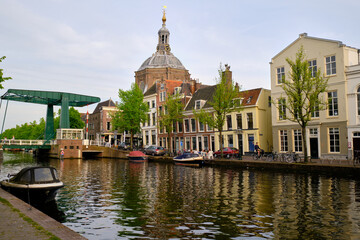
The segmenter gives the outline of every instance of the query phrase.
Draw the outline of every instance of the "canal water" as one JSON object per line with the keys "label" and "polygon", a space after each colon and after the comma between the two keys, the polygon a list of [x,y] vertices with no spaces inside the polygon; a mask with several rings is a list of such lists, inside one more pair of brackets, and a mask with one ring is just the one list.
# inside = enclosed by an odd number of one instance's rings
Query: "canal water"
{"label": "canal water", "polygon": [[65,225],[89,239],[241,239],[360,239],[360,179],[310,174],[298,174],[269,171],[210,167],[196,168],[178,166],[168,163],[130,163],[126,160],[112,159],[82,160],[66,160],[62,162],[56,159],[41,161],[34,160],[30,154],[22,153],[15,154],[5,153],[0,174],[2,180],[9,172],[14,173],[26,166],[39,165],[48,165],[56,167],[65,186],[57,195],[57,210],[56,217]]}

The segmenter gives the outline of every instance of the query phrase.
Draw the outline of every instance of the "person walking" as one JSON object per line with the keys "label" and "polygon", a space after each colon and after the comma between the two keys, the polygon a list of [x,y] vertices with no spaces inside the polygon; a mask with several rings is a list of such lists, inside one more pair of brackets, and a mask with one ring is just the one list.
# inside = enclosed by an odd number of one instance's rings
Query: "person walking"
{"label": "person walking", "polygon": [[207,154],[207,158],[210,160],[213,160],[213,151],[210,149]]}

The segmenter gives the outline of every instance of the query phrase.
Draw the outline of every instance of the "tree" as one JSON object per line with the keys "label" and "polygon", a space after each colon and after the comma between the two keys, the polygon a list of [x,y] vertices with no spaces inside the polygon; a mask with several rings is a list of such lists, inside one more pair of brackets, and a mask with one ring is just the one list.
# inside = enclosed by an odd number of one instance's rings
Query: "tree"
{"label": "tree", "polygon": [[174,125],[176,126],[177,123],[182,122],[183,117],[184,117],[183,113],[184,105],[181,101],[181,96],[177,93],[177,94],[168,96],[163,106],[164,106],[164,111],[166,112],[161,111],[159,114],[159,118],[158,122],[159,126],[161,129],[165,127],[166,130],[168,135],[168,145],[171,153],[172,152],[173,152],[171,141],[171,132],[173,132]]}
{"label": "tree", "polygon": [[131,135],[131,145],[130,147],[132,151],[133,145],[133,138],[136,133],[140,132],[141,129],[140,124],[147,120],[147,113],[149,109],[148,105],[143,102],[143,94],[137,84],[133,83],[130,90],[126,91],[119,89],[119,94],[120,102],[117,106],[117,110],[112,117],[112,125],[114,130],[122,131],[128,131]]}
{"label": "tree", "polygon": [[[303,47],[301,46],[296,55],[295,61],[293,61],[289,58],[285,59],[290,66],[290,70],[288,74],[290,80],[286,80],[284,76],[281,86],[286,97],[281,96],[278,102],[274,104],[279,111],[279,114],[283,120],[287,119],[287,120],[298,123],[300,125],[302,134],[302,142],[304,158],[304,162],[308,162],[306,139],[306,127],[311,120],[311,116],[314,111],[319,111],[325,109],[327,103],[320,98],[321,93],[327,92],[328,79],[321,76],[320,69],[316,73],[310,67],[305,55]],[[286,114],[287,110],[290,114]]]}
{"label": "tree", "polygon": [[203,109],[199,111],[193,111],[195,118],[201,122],[205,123],[219,131],[219,144],[221,152],[221,157],[223,157],[223,129],[226,119],[226,117],[229,113],[242,110],[240,100],[240,96],[239,87],[234,85],[229,73],[229,68],[226,64],[225,66],[226,67],[225,71],[220,63],[219,71],[218,69],[219,76],[214,94],[212,99],[209,103],[212,109],[207,111]]}
{"label": "tree", "polygon": [[[6,80],[13,79],[10,77],[3,77],[3,69],[0,69],[0,89],[3,89],[2,82],[4,82]],[[0,62],[1,62],[7,57],[5,56],[1,57],[0,58]]]}

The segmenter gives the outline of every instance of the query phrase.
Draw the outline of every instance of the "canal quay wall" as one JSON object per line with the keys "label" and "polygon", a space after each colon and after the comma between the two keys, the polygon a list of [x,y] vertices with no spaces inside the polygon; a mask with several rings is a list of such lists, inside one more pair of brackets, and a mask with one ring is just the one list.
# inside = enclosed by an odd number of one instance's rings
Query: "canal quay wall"
{"label": "canal quay wall", "polygon": [[16,239],[39,240],[55,239],[52,237],[55,236],[59,239],[70,240],[86,240],[86,238],[53,219],[40,211],[19,199],[13,195],[0,188],[0,205],[1,217],[2,219],[0,223],[0,239]]}
{"label": "canal quay wall", "polygon": [[[241,160],[236,158],[228,159],[214,159],[205,165],[221,167],[254,169],[263,170],[273,170],[292,173],[319,173],[335,175],[350,176],[360,176],[360,166],[358,165],[354,166],[353,161],[340,159],[317,159],[307,163],[294,163],[274,162],[270,162],[258,160],[253,160],[251,156],[242,156]],[[83,145],[82,148],[78,149],[82,154],[76,153],[67,157],[65,151],[65,158],[110,158],[127,159],[129,151],[103,146]],[[149,156],[149,161],[160,162],[173,162],[172,157],[156,156]],[[53,156],[59,158],[60,147],[57,148]]]}

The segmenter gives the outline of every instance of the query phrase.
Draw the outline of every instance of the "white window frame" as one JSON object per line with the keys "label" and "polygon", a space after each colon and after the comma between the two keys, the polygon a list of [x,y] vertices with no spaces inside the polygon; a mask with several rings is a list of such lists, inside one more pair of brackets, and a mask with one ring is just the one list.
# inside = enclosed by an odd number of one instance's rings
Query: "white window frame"
{"label": "white window frame", "polygon": [[[337,116],[339,115],[338,102],[338,95],[336,90],[332,91],[330,91],[327,93],[328,99],[328,116],[333,117]],[[336,95],[334,98],[334,94]]]}
{"label": "white window frame", "polygon": [[326,74],[327,76],[336,75],[336,56],[334,55],[329,56],[325,57],[326,70]]}
{"label": "white window frame", "polygon": [[294,131],[293,129],[294,143],[294,151],[297,152],[301,152],[303,151],[302,146],[302,134],[301,129],[295,129]]}
{"label": "white window frame", "polygon": [[288,152],[288,131],[286,130],[279,130],[279,140],[280,152]]}
{"label": "white window frame", "polygon": [[315,77],[317,72],[317,60],[315,59],[311,60],[308,61],[309,66],[309,70],[310,70],[312,78],[313,77]]}
{"label": "white window frame", "polygon": [[335,127],[334,128],[330,128],[328,129],[329,137],[329,152],[332,153],[340,153],[340,132],[339,128]]}
{"label": "white window frame", "polygon": [[281,67],[276,68],[277,84],[282,84],[284,79],[283,80],[283,76],[285,76],[285,67],[283,66]]}

